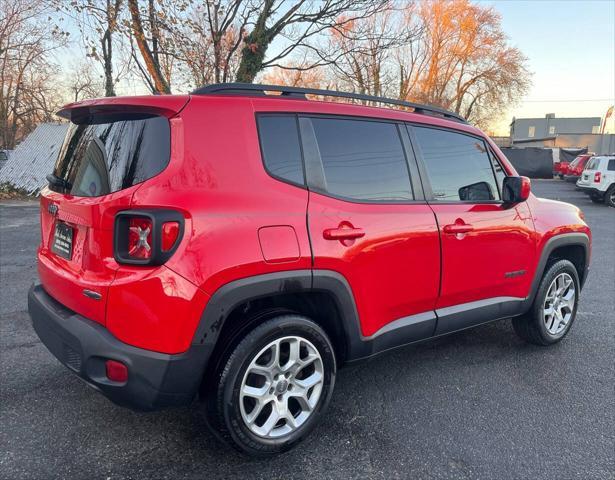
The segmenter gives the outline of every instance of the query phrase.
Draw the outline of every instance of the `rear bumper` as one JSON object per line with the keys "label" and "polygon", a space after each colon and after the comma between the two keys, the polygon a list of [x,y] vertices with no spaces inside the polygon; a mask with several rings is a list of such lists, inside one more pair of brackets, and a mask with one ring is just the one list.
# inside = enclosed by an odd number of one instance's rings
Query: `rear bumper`
{"label": "rear bumper", "polygon": [[605,192],[600,190],[597,188],[590,186],[577,184],[576,187],[581,191],[587,194],[597,196],[603,196]]}
{"label": "rear bumper", "polygon": [[[165,407],[190,404],[198,390],[209,354],[206,346],[194,345],[187,351],[181,354],[173,355],[149,351],[128,345],[115,338],[106,328],[71,311],[59,303],[46,293],[41,285],[32,285],[28,295],[28,306],[34,329],[43,343],[58,360],[90,385],[101,392],[115,403],[137,410],[153,410]],[[122,383],[111,381],[106,376],[105,362],[108,358],[119,361],[128,366],[128,380]]]}

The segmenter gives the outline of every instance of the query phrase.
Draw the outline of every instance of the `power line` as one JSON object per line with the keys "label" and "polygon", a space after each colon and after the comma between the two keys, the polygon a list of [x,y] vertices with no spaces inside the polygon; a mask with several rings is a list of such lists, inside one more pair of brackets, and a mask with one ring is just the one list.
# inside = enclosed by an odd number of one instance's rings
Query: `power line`
{"label": "power line", "polygon": [[604,99],[580,99],[550,100],[522,100],[522,103],[538,103],[555,102],[559,103],[582,102],[612,102],[615,100],[612,98],[608,98]]}

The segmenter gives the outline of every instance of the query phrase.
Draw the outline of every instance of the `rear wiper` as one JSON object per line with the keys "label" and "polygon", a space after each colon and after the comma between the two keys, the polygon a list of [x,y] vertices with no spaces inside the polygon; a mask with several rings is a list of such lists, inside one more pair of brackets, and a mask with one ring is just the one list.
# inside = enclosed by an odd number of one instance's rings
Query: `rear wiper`
{"label": "rear wiper", "polygon": [[59,188],[66,190],[70,190],[72,186],[72,184],[68,181],[52,173],[47,175],[46,178],[50,185]]}

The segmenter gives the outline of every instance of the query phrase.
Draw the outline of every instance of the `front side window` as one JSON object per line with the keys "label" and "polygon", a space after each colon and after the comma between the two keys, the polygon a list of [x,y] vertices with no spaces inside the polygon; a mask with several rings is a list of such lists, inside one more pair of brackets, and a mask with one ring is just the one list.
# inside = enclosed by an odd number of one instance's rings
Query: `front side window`
{"label": "front side window", "polygon": [[273,176],[300,185],[304,185],[304,177],[300,144],[296,116],[288,114],[284,115],[260,115],[257,120],[259,136],[264,164],[268,172]]}
{"label": "front side window", "polygon": [[408,168],[397,125],[393,123],[363,120],[322,118],[311,118],[313,128],[322,164],[327,192],[333,195],[362,201],[389,202],[414,200]]}
{"label": "front side window", "polygon": [[609,160],[607,170],[610,171],[615,171],[615,159],[613,160]]}
{"label": "front side window", "polygon": [[124,189],[142,182],[156,175],[166,168],[170,158],[170,129],[168,120],[164,116],[124,115],[117,118],[89,118],[87,123],[71,124],[69,128],[54,169],[54,175],[68,182],[71,194],[77,196],[94,197],[104,195]]}
{"label": "front side window", "polygon": [[492,201],[499,200],[500,196],[493,170],[491,159],[484,141],[475,137],[459,133],[437,129],[421,127],[414,127],[413,129],[422,155],[433,192],[434,199],[440,201]]}

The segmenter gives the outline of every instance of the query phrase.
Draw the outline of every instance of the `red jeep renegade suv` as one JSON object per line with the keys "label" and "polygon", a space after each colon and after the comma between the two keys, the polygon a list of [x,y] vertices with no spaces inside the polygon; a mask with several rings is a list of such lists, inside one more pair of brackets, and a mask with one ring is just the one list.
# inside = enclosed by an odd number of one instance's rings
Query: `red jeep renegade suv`
{"label": "red jeep renegade suv", "polygon": [[[519,177],[490,138],[453,113],[424,105],[339,92],[262,85],[222,84],[200,88],[188,96],[154,96],[99,99],[70,104],[58,114],[72,122],[53,172],[41,197],[41,244],[37,254],[40,282],[29,291],[29,309],[36,332],[51,352],[73,372],[118,404],[145,410],[190,403],[197,397],[203,399],[210,424],[219,435],[246,453],[264,455],[286,450],[306,436],[321,419],[332,394],[337,368],[391,349],[510,316],[520,337],[541,346],[559,342],[572,327],[590,258],[590,231],[577,207],[532,196],[528,178]],[[306,95],[358,98],[364,105],[307,100]],[[367,107],[366,102],[397,104],[403,109]]]}

